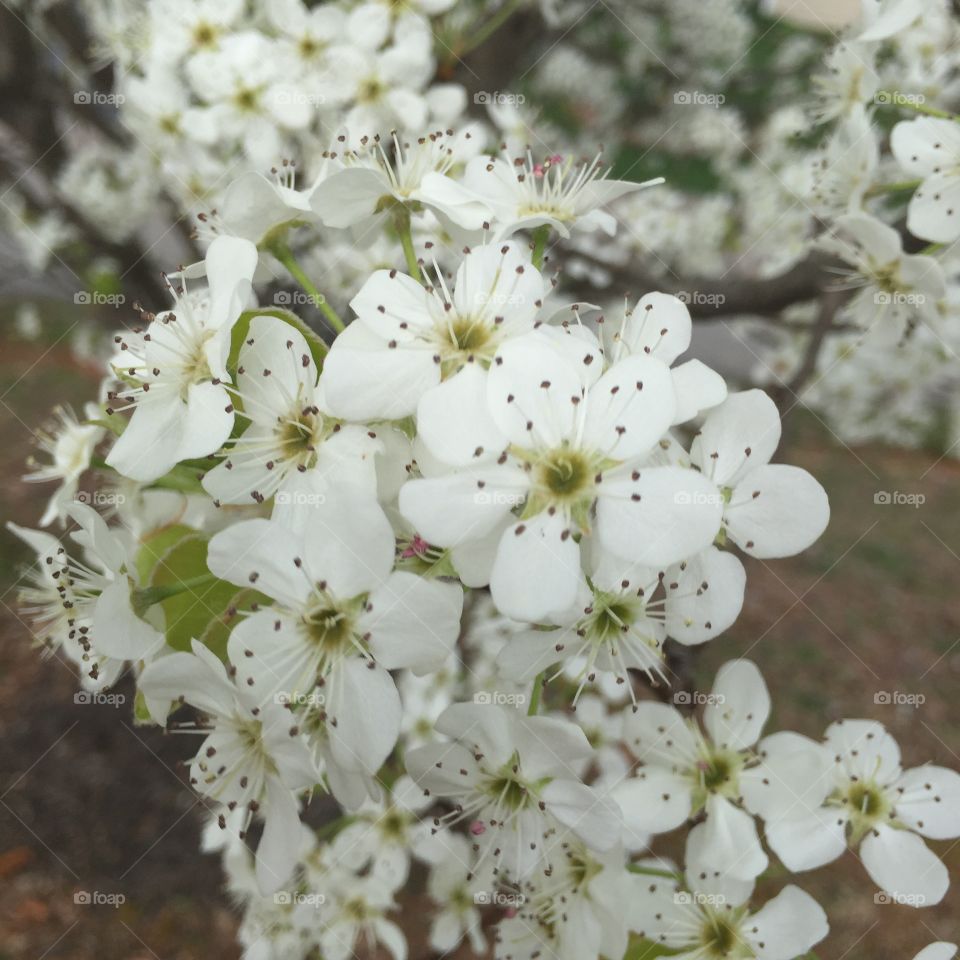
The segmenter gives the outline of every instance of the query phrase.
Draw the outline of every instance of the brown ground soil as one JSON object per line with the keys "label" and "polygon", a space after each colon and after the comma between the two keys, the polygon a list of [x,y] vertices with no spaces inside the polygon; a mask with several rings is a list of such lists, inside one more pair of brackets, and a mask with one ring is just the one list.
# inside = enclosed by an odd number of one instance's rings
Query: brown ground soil
{"label": "brown ground soil", "polygon": [[[17,615],[13,582],[25,551],[4,531],[0,546],[0,958],[131,960],[236,957],[235,918],[223,894],[218,862],[198,854],[199,811],[178,767],[190,745],[132,725],[126,708],[73,703],[74,677],[56,660],[39,660]],[[906,765],[929,761],[960,768],[960,711],[957,707],[960,654],[960,471],[955,461],[920,452],[901,452],[875,447],[847,450],[811,419],[802,421],[784,458],[813,470],[830,492],[834,519],[816,547],[795,560],[749,563],[746,607],[734,629],[706,649],[695,670],[705,689],[718,665],[736,654],[756,659],[776,696],[770,729],[790,728],[815,736],[841,716],[873,717],[885,723],[901,744]],[[960,885],[937,908],[923,910],[875,904],[873,887],[851,854],[840,863],[797,879],[827,908],[833,930],[816,952],[824,960],[906,960],[933,939],[960,939]],[[72,402],[78,409],[91,393],[92,380],[63,349],[6,345],[0,361],[0,498],[3,517],[29,525],[38,517],[46,491],[18,480],[30,447],[30,430],[54,402]],[[877,491],[920,493],[927,499],[920,508],[873,503]],[[76,892],[122,893],[127,901],[119,908],[75,904]],[[879,691],[924,695],[923,705],[898,707],[874,702]],[[933,844],[956,876],[960,876],[960,842]],[[782,875],[764,881],[760,897],[782,885]],[[407,918],[422,910],[418,902],[405,904]],[[429,955],[415,946],[412,958]]]}

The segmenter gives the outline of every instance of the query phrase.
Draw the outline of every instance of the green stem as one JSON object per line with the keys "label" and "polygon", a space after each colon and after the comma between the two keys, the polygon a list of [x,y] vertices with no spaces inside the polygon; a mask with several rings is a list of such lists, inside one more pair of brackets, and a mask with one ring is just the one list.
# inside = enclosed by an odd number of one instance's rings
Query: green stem
{"label": "green stem", "polygon": [[533,264],[538,270],[542,270],[543,261],[547,243],[550,235],[550,229],[549,225],[545,224],[537,228],[533,232],[533,247],[532,260]]}
{"label": "green stem", "polygon": [[456,56],[461,58],[478,47],[504,25],[523,4],[524,0],[508,0],[501,7],[483,26],[472,32],[470,40],[456,50]]}
{"label": "green stem", "polygon": [[357,820],[357,816],[345,814],[319,827],[315,830],[315,834],[318,840],[325,840],[335,835]]}
{"label": "green stem", "polygon": [[534,678],[530,702],[527,713],[528,716],[536,716],[539,710],[543,688],[545,684],[545,671],[540,673]]}
{"label": "green stem", "polygon": [[270,251],[290,273],[324,315],[331,326],[336,332],[341,332],[345,329],[345,325],[334,309],[330,306],[325,297],[315,286],[298,263],[291,249],[285,242],[277,240],[269,247]]}
{"label": "green stem", "polygon": [[422,285],[426,285],[425,280],[416,253],[413,242],[410,213],[406,208],[402,208],[402,212],[396,214],[395,223],[410,275]]}
{"label": "green stem", "polygon": [[943,249],[946,245],[944,243],[936,242],[930,244],[922,249],[920,252],[921,255],[929,256],[933,255]]}
{"label": "green stem", "polygon": [[165,584],[134,589],[132,596],[132,604],[134,611],[140,615],[153,605],[169,598],[215,582],[219,579],[212,572],[172,584]]}
{"label": "green stem", "polygon": [[870,187],[865,193],[866,198],[886,193],[890,193],[911,190],[915,189],[921,185],[922,180],[916,180],[896,182],[887,184],[877,184]]}

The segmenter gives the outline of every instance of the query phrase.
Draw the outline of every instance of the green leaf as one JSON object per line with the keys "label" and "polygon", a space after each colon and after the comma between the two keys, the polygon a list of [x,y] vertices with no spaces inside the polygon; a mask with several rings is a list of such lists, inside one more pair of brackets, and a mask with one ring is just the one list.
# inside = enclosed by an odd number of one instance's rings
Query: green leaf
{"label": "green leaf", "polygon": [[[158,602],[165,615],[167,644],[173,649],[189,651],[192,639],[196,639],[208,646],[218,657],[225,657],[227,637],[235,622],[235,612],[238,607],[248,609],[256,602],[270,602],[255,591],[238,589],[236,585],[212,577],[207,566],[208,540],[204,535],[188,527],[178,525],[161,531],[143,545],[137,559],[138,570],[147,575],[141,582],[149,588],[184,588]],[[207,577],[210,581],[194,584],[190,583]]]}
{"label": "green leaf", "polygon": [[320,336],[293,312],[279,307],[272,307],[243,312],[232,329],[230,354],[227,363],[228,371],[235,382],[240,350],[244,342],[248,339],[250,323],[255,316],[270,316],[280,320],[298,331],[305,339],[318,370],[322,370],[323,361],[327,348]]}
{"label": "green leaf", "polygon": [[632,936],[623,960],[654,960],[658,957],[676,955],[679,951],[646,939]]}

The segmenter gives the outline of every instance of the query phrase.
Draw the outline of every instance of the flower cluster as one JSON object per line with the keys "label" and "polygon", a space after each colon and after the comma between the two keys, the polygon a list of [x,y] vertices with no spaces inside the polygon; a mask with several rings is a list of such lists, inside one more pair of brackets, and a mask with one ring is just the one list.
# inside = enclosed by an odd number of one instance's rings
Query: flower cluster
{"label": "flower cluster", "polygon": [[[97,403],[52,425],[30,479],[58,483],[38,529],[10,526],[38,555],[23,596],[39,642],[76,665],[81,685],[99,691],[133,675],[136,721],[199,735],[188,776],[209,816],[203,847],[220,852],[243,917],[240,935],[248,957],[348,959],[361,942],[406,958],[396,899],[415,870],[426,874],[432,948],[494,949],[498,960],[619,958],[638,944],[705,960],[794,960],[828,934],[825,910],[792,882],[760,905],[753,888],[776,857],[784,872],[803,873],[856,849],[874,887],[912,907],[939,903],[948,888],[947,870],[923,840],[960,837],[960,774],[931,765],[902,768],[897,744],[875,721],[834,722],[819,741],[790,730],[764,734],[772,703],[758,667],[742,658],[723,665],[698,719],[669,652],[713,641],[738,620],[747,583],[741,555],[765,560],[795,555],[815,543],[830,519],[826,492],[808,471],[776,461],[782,426],[776,403],[760,389],[735,390],[690,351],[694,299],[656,290],[603,309],[571,293],[581,272],[605,295],[642,223],[701,217],[712,227],[673,237],[677,254],[697,262],[696,242],[716,248],[723,196],[687,205],[649,179],[617,179],[594,150],[517,148],[529,117],[493,103],[491,124],[465,122],[463,89],[436,80],[430,15],[462,15],[451,2],[270,3],[255,17],[243,2],[154,3],[145,48],[131,57],[138,4],[99,30],[121,72],[125,121],[161,150],[166,177],[217,201],[200,218],[203,258],[166,276],[171,303],[138,310],[114,337]],[[914,2],[878,3],[875,18],[829,54],[817,116],[831,126],[820,171],[811,175],[808,151],[786,145],[789,117],[773,116],[760,157],[776,155],[776,190],[737,165],[738,118],[693,95],[674,104],[720,114],[677,130],[674,148],[711,150],[738,191],[755,190],[739,240],[752,246],[766,231],[788,180],[806,199],[798,218],[783,217],[757,268],[766,276],[816,249],[849,265],[859,291],[840,311],[879,352],[948,322],[950,288],[940,246],[917,253],[867,202],[879,196],[874,71],[924,58]],[[938,246],[960,237],[956,120],[929,116],[892,127],[892,156],[919,183],[907,209],[907,229]],[[695,52],[707,17],[728,57],[745,51],[755,25],[731,2],[670,4],[672,50],[699,83],[719,83],[717,65]],[[657,855],[657,835],[686,829],[683,865]],[[570,84],[572,70],[544,71],[543,86]],[[651,11],[617,2],[638,30]],[[933,944],[923,960],[944,960],[949,945]],[[577,4],[544,5],[561,20]],[[120,240],[125,223],[101,209]]]}

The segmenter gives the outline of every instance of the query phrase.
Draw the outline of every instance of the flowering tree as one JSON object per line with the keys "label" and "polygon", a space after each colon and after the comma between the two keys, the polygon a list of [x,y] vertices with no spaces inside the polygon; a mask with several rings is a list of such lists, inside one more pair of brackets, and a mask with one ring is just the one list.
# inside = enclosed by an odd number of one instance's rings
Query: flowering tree
{"label": "flowering tree", "polygon": [[[393,911],[415,860],[426,871],[434,951],[463,942],[498,959],[654,956],[786,960],[806,954],[829,930],[801,876],[759,904],[753,885],[772,866],[798,875],[856,849],[870,881],[885,896],[921,908],[939,902],[949,886],[946,868],[923,840],[960,837],[960,774],[933,765],[903,766],[897,744],[878,722],[844,719],[816,736],[767,729],[771,698],[757,664],[731,659],[707,693],[695,691],[675,652],[713,641],[737,621],[747,576],[739,557],[790,557],[812,545],[830,516],[816,478],[775,458],[781,434],[779,405],[815,404],[844,436],[921,441],[936,414],[955,432],[953,411],[929,397],[955,378],[953,343],[959,335],[952,245],[960,237],[960,127],[949,106],[956,101],[957,29],[946,4],[875,0],[839,25],[814,3],[803,28],[783,19],[789,10],[732,1],[604,4],[164,1],[81,5],[83,28],[112,72],[113,86],[75,90],[72,106],[86,120],[60,170],[21,173],[6,212],[42,269],[51,252],[90,278],[110,258],[144,296],[159,296],[151,272],[122,265],[158,209],[196,229],[182,239],[189,264],[163,275],[166,301],[139,307],[113,338],[98,401],[77,417],[63,413],[32,476],[59,484],[37,529],[10,526],[38,554],[23,596],[39,638],[76,665],[80,684],[93,693],[131,672],[137,682],[136,719],[202,736],[189,770],[209,816],[204,847],[219,852],[238,900],[247,957],[350,957],[362,944],[406,957],[406,935]],[[764,370],[741,378],[740,390],[700,360],[686,359],[694,323],[727,318]],[[18,8],[22,25],[50,42],[55,82],[88,81],[58,4]],[[683,831],[681,863],[662,856],[657,837]],[[798,78],[814,68],[817,97],[797,107]],[[948,960],[949,944],[927,947],[923,960]],[[92,476],[98,496],[76,498]]]}

